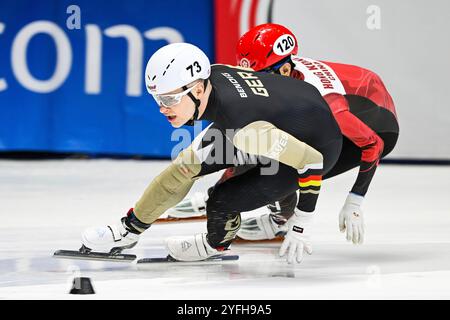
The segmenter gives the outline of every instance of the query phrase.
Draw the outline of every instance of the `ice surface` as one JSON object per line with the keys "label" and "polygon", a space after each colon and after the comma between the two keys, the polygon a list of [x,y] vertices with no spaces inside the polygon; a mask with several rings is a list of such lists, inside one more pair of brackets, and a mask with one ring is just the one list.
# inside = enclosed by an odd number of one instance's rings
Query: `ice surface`
{"label": "ice surface", "polygon": [[[163,161],[103,160],[9,161],[1,160],[0,166],[0,299],[260,299],[337,299],[450,298],[450,167],[380,165],[363,206],[366,219],[366,240],[364,245],[358,246],[348,243],[338,229],[338,213],[355,178],[355,170],[324,182],[318,206],[312,256],[306,256],[302,264],[293,266],[287,264],[277,256],[279,244],[233,245],[233,253],[241,255],[237,263],[194,266],[171,265],[163,268],[159,266],[138,270],[135,264],[62,260],[51,258],[55,249],[77,249],[80,245],[79,236],[84,227],[114,223],[136,202],[149,182],[168,164]],[[166,256],[162,240],[168,236],[190,234],[207,230],[204,222],[153,225],[143,236],[142,240],[133,252],[140,257]],[[92,278],[97,294],[92,296],[75,296],[67,294],[72,279],[76,274]],[[220,175],[216,174],[198,181],[191,192],[207,189]],[[246,217],[265,210],[261,209],[256,212],[242,214]]]}

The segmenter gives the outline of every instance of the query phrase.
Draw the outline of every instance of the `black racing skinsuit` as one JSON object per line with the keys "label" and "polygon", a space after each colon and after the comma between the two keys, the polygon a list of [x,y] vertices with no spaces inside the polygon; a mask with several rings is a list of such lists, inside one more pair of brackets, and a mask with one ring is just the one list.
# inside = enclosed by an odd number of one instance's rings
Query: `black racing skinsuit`
{"label": "black racing skinsuit", "polygon": [[[193,145],[202,162],[199,177],[225,168],[254,165],[244,173],[217,184],[210,192],[207,204],[207,215],[208,241],[214,248],[228,247],[240,227],[240,212],[253,210],[283,198],[300,189],[300,198],[297,205],[299,210],[310,212],[314,211],[320,187],[321,177],[329,172],[339,157],[342,145],[342,134],[327,104],[315,87],[305,82],[278,75],[250,71],[223,65],[213,65],[210,78],[212,89],[206,109],[200,120],[209,120],[214,123],[206,129],[196,138],[199,143]],[[314,168],[299,172],[293,167],[262,157],[255,158],[236,148],[232,143],[235,132],[256,121],[265,121],[288,133],[321,153],[323,157],[323,169]],[[307,182],[301,187],[300,180]]]}

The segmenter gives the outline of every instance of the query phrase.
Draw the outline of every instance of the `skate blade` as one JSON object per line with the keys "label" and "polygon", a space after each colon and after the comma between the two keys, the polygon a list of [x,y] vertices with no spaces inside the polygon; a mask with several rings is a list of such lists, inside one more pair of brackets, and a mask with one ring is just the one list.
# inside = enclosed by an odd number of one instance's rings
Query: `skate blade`
{"label": "skate blade", "polygon": [[198,265],[213,264],[217,264],[233,262],[239,260],[239,255],[226,255],[223,256],[211,258],[205,260],[197,261],[182,261],[176,260],[170,256],[158,258],[145,258],[137,260],[137,265],[140,266],[161,265],[159,264],[170,265]]}
{"label": "skate blade", "polygon": [[130,262],[134,261],[137,257],[136,255],[128,254],[114,254],[98,252],[81,253],[80,251],[70,250],[58,250],[54,252],[53,257],[63,259],[74,259],[85,260],[100,261],[123,262]]}

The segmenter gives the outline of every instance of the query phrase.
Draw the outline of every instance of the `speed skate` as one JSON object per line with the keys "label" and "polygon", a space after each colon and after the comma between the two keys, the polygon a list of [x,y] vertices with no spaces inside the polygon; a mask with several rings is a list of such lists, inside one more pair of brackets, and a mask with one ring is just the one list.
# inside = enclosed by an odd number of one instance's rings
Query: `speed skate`
{"label": "speed skate", "polygon": [[[69,259],[82,260],[99,261],[122,262],[126,262],[130,263],[136,260],[138,256],[131,254],[122,254],[120,250],[112,250],[109,252],[98,252],[92,251],[83,246],[78,250],[58,250],[54,252],[53,257],[61,259]],[[168,263],[197,264],[238,261],[239,257],[238,255],[224,255],[212,257],[199,261],[181,261],[176,259],[169,255],[165,257],[142,258],[137,261],[138,265]]]}
{"label": "speed skate", "polygon": [[208,258],[204,260],[196,261],[181,261],[176,259],[169,255],[164,258],[145,258],[137,260],[137,264],[141,266],[143,265],[164,264],[170,263],[171,264],[184,264],[182,265],[191,264],[196,265],[203,264],[218,263],[227,262],[231,262],[239,260],[239,255],[224,255],[213,257]]}
{"label": "speed skate", "polygon": [[90,260],[97,261],[125,262],[131,262],[135,260],[138,256],[131,254],[122,254],[121,250],[117,250],[113,249],[109,252],[98,252],[92,251],[88,248],[83,245],[78,251],[74,250],[59,250],[55,251],[53,257],[57,258],[66,259]]}

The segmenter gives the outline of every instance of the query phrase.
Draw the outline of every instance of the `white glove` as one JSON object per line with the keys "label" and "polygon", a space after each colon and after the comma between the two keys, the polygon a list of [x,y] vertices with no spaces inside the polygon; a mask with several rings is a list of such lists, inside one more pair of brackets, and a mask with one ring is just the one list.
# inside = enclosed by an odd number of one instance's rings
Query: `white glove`
{"label": "white glove", "polygon": [[303,251],[309,254],[312,254],[312,247],[310,241],[310,237],[314,214],[313,213],[303,212],[296,208],[295,213],[287,222],[288,230],[279,252],[280,257],[282,257],[288,252],[286,259],[289,264],[294,263],[300,263],[303,259]]}
{"label": "white glove", "polygon": [[353,242],[355,244],[362,244],[364,240],[364,224],[363,213],[360,207],[364,198],[365,197],[352,193],[350,193],[347,198],[343,207],[340,212],[339,217],[339,228],[342,233],[346,232],[346,239]]}

